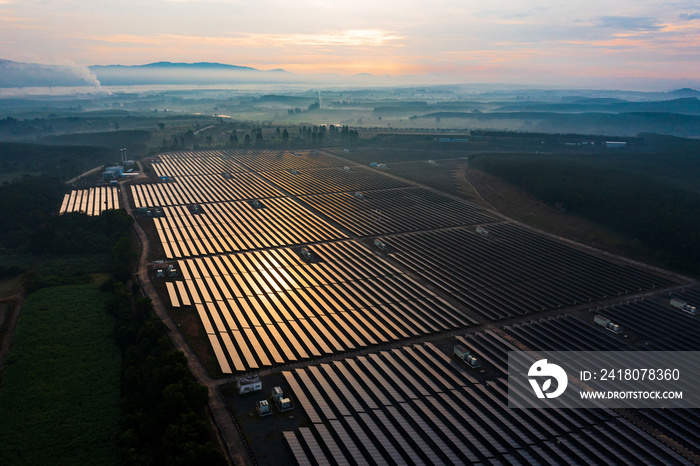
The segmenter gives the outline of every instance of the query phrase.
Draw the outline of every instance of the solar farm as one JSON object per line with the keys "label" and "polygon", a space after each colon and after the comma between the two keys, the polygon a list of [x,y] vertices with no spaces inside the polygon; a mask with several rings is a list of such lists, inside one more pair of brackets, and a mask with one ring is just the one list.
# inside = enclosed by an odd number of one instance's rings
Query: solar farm
{"label": "solar farm", "polygon": [[97,187],[80,190],[74,190],[70,193],[65,195],[61,206],[59,212],[61,214],[76,212],[82,212],[92,216],[96,216],[106,210],[120,209],[120,204],[118,192],[118,188],[114,187]]}
{"label": "solar farm", "polygon": [[[691,464],[700,458],[700,438],[692,427],[700,418],[695,411],[643,410],[633,415],[611,409],[581,410],[519,410],[507,408],[506,370],[508,350],[698,350],[698,317],[668,305],[672,297],[700,305],[700,289],[693,280],[555,238],[516,223],[468,199],[400,179],[387,170],[371,169],[322,151],[214,150],[160,154],[150,162],[157,179],[134,182],[122,188],[129,197],[129,209],[155,211],[159,214],[136,217],[151,239],[151,262],[169,265],[170,274],[152,279],[173,315],[185,316],[198,327],[188,339],[202,343],[200,356],[218,378],[253,459],[259,464],[465,464],[469,463],[568,464]],[[264,390],[242,396],[233,388],[242,376],[258,376]],[[468,348],[481,364],[475,369],[452,355],[455,344]],[[70,194],[61,209],[105,204],[104,196],[93,202]],[[623,333],[610,333],[592,321],[600,312],[622,327]],[[272,388],[279,385],[294,407],[281,409]]]}

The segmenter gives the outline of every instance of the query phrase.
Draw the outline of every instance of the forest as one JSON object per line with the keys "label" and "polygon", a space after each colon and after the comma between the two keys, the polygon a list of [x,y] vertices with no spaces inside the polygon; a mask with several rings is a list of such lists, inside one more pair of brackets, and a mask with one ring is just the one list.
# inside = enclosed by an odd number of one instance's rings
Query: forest
{"label": "forest", "polygon": [[700,193],[697,188],[698,152],[669,150],[652,154],[624,154],[608,156],[539,154],[526,153],[516,154],[484,154],[470,157],[470,166],[500,177],[550,204],[561,203],[568,212],[581,216],[625,235],[650,250],[656,263],[695,275],[700,274]]}

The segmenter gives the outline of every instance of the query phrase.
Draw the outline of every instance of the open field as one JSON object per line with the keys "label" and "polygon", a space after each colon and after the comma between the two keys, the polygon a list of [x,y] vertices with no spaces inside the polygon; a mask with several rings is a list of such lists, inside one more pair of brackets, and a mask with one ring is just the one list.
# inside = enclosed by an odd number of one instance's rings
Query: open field
{"label": "open field", "polygon": [[24,302],[20,319],[9,354],[0,392],[0,411],[3,415],[0,431],[3,445],[0,462],[15,465],[55,464],[59,457],[64,464],[117,464],[117,442],[119,410],[119,377],[120,355],[113,338],[114,320],[104,310],[108,296],[98,290],[97,285],[82,285],[46,288],[29,295]]}

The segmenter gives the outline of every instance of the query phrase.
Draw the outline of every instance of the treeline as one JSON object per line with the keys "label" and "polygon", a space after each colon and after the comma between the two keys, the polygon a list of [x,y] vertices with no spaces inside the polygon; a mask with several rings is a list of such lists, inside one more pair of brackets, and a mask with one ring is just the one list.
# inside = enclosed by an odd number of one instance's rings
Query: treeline
{"label": "treeline", "polygon": [[102,147],[61,145],[57,146],[49,146],[34,144],[0,142],[0,173],[4,174],[28,172],[49,173],[66,178],[71,178],[80,174],[90,168],[115,161],[118,156],[114,150]]}
{"label": "treeline", "polygon": [[261,126],[255,125],[247,128],[244,124],[237,125],[220,119],[215,127],[206,129],[207,134],[197,133],[191,130],[171,135],[169,139],[162,139],[161,147],[151,149],[151,155],[170,150],[174,151],[208,149],[231,149],[240,147],[287,146],[296,146],[321,145],[330,146],[340,144],[351,144],[359,141],[359,132],[346,125],[338,126],[332,124],[328,125],[281,127]]}
{"label": "treeline", "polygon": [[601,161],[595,158],[533,154],[490,154],[470,157],[470,165],[505,179],[550,204],[562,202],[567,210],[610,228],[629,237],[653,251],[652,260],[687,273],[700,274],[700,193],[680,188],[659,177],[654,176],[652,171],[641,173],[633,163],[626,167],[621,164],[615,167],[604,166]]}
{"label": "treeline", "polygon": [[204,420],[208,394],[207,388],[197,384],[187,366],[187,361],[183,353],[176,351],[171,342],[164,334],[162,322],[154,316],[150,300],[144,297],[134,297],[129,294],[125,285],[120,282],[108,282],[116,295],[107,310],[117,318],[116,338],[123,355],[122,375],[121,432],[119,439],[122,464],[187,465],[226,465],[225,459],[212,442],[210,433]]}
{"label": "treeline", "polygon": [[[99,217],[80,214],[55,215],[66,187],[56,179],[49,177],[27,177],[17,183],[0,185],[0,275],[14,275],[24,272],[23,282],[28,294],[43,287],[92,282],[93,278],[87,272],[111,272],[112,277],[103,286],[103,290],[114,294],[106,310],[116,318],[115,338],[122,352],[120,434],[121,464],[179,465],[192,464],[227,464],[212,442],[204,411],[208,398],[207,389],[196,382],[188,368],[185,356],[177,351],[164,333],[162,324],[153,314],[150,300],[139,295],[137,287],[128,292],[133,262],[136,258],[131,241],[133,219],[123,209],[103,212]],[[15,266],[4,267],[1,255],[31,253],[40,258],[38,265],[27,271]],[[43,267],[46,257],[51,257],[52,267]]]}
{"label": "treeline", "polygon": [[99,216],[88,216],[84,214],[74,213],[59,216],[55,215],[66,190],[66,186],[56,178],[48,176],[26,177],[15,183],[0,185],[0,247],[14,250],[20,253],[49,254],[68,254],[109,252],[119,238],[130,231],[133,220],[123,209],[108,211]]}
{"label": "treeline", "polygon": [[121,388],[121,403],[119,444],[122,464],[177,465],[226,465],[226,460],[211,441],[211,433],[207,427],[205,410],[208,400],[208,389],[195,381],[187,365],[187,359],[182,352],[176,350],[166,334],[164,325],[154,314],[151,300],[140,295],[138,284],[132,284],[130,293],[127,286],[131,281],[130,270],[137,256],[134,252],[130,235],[121,237],[112,249],[116,272],[115,277],[104,284],[103,289],[114,294],[106,310],[116,318],[115,337],[122,353]]}
{"label": "treeline", "polygon": [[[109,255],[123,237],[130,235],[133,218],[122,209],[106,211],[99,216],[90,216],[80,213],[73,213],[60,216],[56,214],[67,187],[56,178],[48,176],[35,177],[27,176],[16,182],[0,184],[0,277],[15,276],[27,271],[23,283],[28,292],[47,286],[83,283],[89,282],[88,272],[98,272],[92,268],[81,273],[79,265],[89,259],[87,255]],[[1,256],[31,254],[38,256],[51,256],[51,262],[60,262],[57,257],[66,257],[65,263],[70,264],[64,271],[57,267],[48,274],[42,266],[43,261],[29,273],[30,263],[21,267],[15,264],[5,265]],[[104,272],[110,271],[110,261],[106,262]],[[77,260],[73,260],[77,255],[81,257]]]}

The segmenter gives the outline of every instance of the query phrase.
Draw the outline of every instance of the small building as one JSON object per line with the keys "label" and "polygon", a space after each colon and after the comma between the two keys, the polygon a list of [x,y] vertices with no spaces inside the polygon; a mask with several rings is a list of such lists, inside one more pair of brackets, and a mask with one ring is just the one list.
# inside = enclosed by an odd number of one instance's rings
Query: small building
{"label": "small building", "polygon": [[480,367],[480,363],[479,363],[478,359],[471,355],[468,349],[463,346],[458,344],[454,346],[453,353],[456,357],[467,363],[470,367],[475,368]]}
{"label": "small building", "polygon": [[265,207],[263,203],[259,200],[255,199],[249,201],[249,205],[255,209],[261,209]]}
{"label": "small building", "polygon": [[285,412],[293,409],[294,405],[290,397],[285,397],[281,387],[278,386],[273,388],[272,393],[272,397],[275,404],[280,412]]}
{"label": "small building", "polygon": [[240,395],[262,390],[262,383],[257,375],[248,375],[246,376],[241,376],[237,378],[236,383],[237,388]]}
{"label": "small building", "polygon": [[194,204],[189,206],[188,205],[188,210],[194,215],[206,214],[202,206],[198,204]]}
{"label": "small building", "polygon": [[315,253],[308,247],[306,246],[301,248],[300,252],[301,256],[309,262],[313,262],[316,258],[316,257]]}
{"label": "small building", "polygon": [[167,273],[168,277],[172,278],[178,276],[178,271],[173,264],[169,264],[167,268]]}
{"label": "small building", "polygon": [[695,316],[698,312],[696,307],[691,305],[686,302],[676,298],[672,298],[670,301],[670,305],[684,312],[688,313]]}
{"label": "small building", "polygon": [[256,410],[259,416],[262,417],[267,416],[273,414],[270,406],[267,400],[261,400],[256,403]]}
{"label": "small building", "polygon": [[475,230],[477,233],[481,235],[486,237],[490,237],[490,235],[489,231],[484,228],[480,226],[477,226]]}
{"label": "small building", "polygon": [[627,142],[623,141],[605,141],[605,147],[608,148],[623,148],[627,146]]}
{"label": "small building", "polygon": [[386,251],[388,251],[389,247],[388,246],[383,240],[379,238],[375,238],[373,241],[374,246],[381,250]]}
{"label": "small building", "polygon": [[110,180],[116,180],[122,177],[124,171],[122,166],[113,166],[105,168],[103,175],[103,178],[105,181]]}
{"label": "small building", "polygon": [[353,196],[358,199],[365,199],[365,197],[363,193],[359,191],[357,191],[353,193]]}
{"label": "small building", "polygon": [[601,326],[607,330],[613,333],[617,334],[622,332],[622,330],[618,324],[614,324],[610,319],[601,315],[594,315],[594,323]]}

